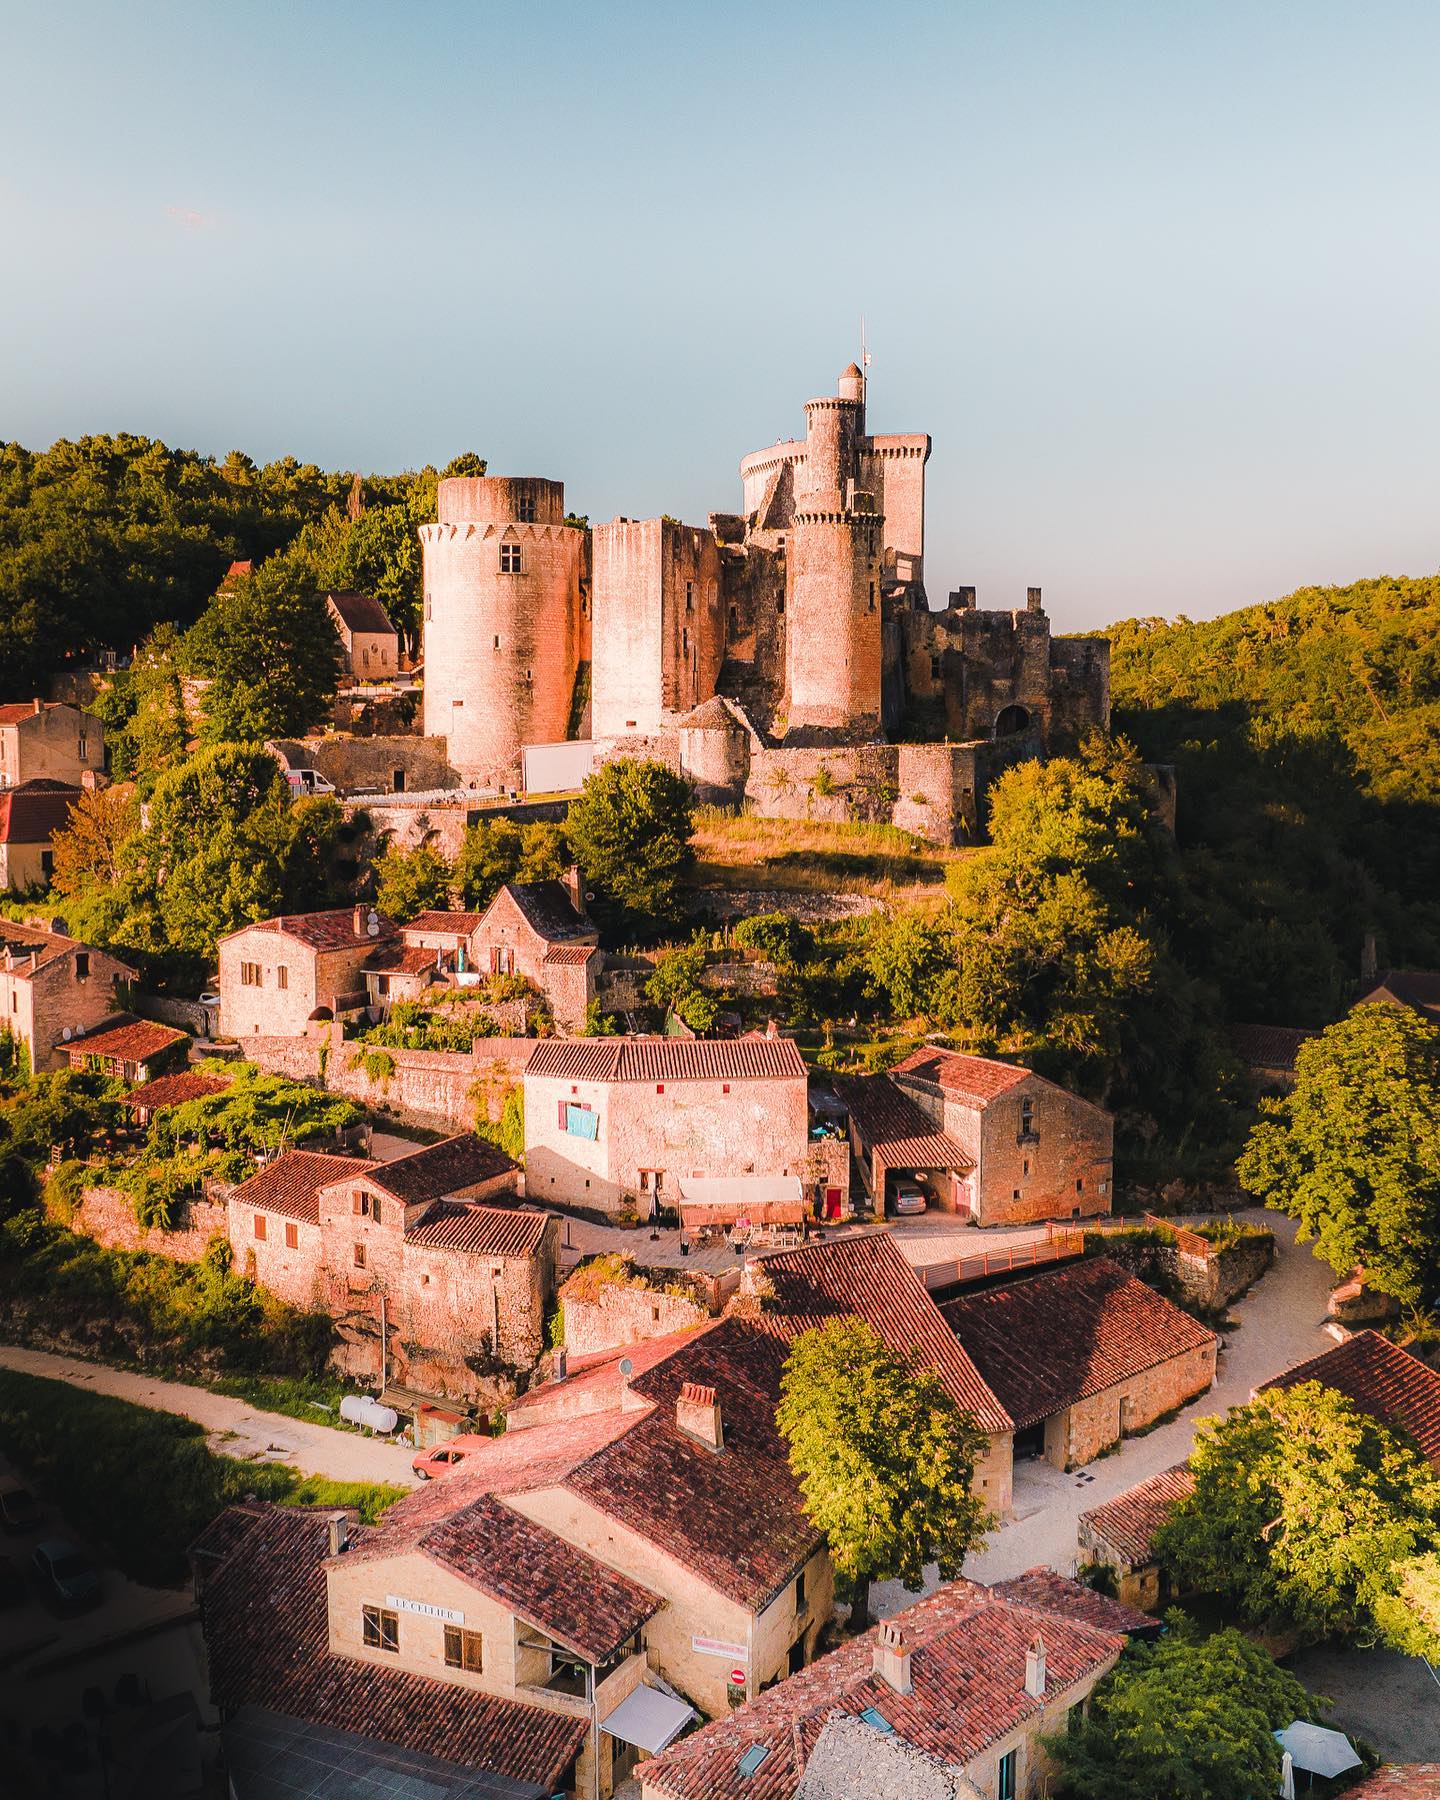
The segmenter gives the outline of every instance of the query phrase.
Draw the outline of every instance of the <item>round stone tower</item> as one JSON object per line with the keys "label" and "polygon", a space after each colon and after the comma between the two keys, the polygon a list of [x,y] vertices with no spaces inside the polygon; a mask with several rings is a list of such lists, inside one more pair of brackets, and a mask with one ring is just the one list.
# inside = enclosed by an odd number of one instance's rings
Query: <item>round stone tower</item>
{"label": "round stone tower", "polygon": [[807,401],[806,453],[797,473],[795,508],[786,548],[787,737],[798,733],[856,739],[880,736],[882,653],[880,586],[883,544],[882,520],[873,495],[859,488],[860,450],[864,434],[863,376],[853,363],[840,377],[839,394]]}
{"label": "round stone tower", "polygon": [[424,568],[424,732],[447,738],[450,764],[472,785],[518,786],[523,745],[560,741],[567,736],[579,660],[582,529],[564,525],[564,483],[541,478],[484,477],[441,480],[438,490],[438,522],[420,527]]}

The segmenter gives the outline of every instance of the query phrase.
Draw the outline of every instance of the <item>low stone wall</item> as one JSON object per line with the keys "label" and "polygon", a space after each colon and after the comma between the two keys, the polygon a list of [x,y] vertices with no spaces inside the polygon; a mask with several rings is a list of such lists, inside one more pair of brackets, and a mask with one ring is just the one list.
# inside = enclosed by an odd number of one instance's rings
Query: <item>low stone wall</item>
{"label": "low stone wall", "polygon": [[695,891],[690,910],[724,922],[764,913],[785,912],[801,923],[813,925],[863,916],[881,909],[884,902],[876,896],[854,893],[823,893],[781,890],[738,890],[703,889]]}
{"label": "low stone wall", "polygon": [[213,1038],[218,1028],[220,1005],[202,1005],[198,1000],[143,992],[132,993],[131,1009],[142,1017],[178,1027],[199,1038]]}
{"label": "low stone wall", "polygon": [[1119,1233],[1101,1235],[1102,1253],[1146,1280],[1155,1281],[1159,1276],[1175,1283],[1189,1298],[1206,1309],[1218,1309],[1228,1305],[1264,1274],[1274,1261],[1275,1247],[1273,1233],[1245,1240],[1201,1257],[1175,1242],[1152,1244]]}
{"label": "low stone wall", "polygon": [[226,1206],[205,1200],[192,1201],[187,1207],[178,1226],[172,1230],[142,1228],[136,1221],[130,1197],[114,1188],[98,1187],[85,1191],[70,1228],[107,1248],[131,1252],[147,1252],[183,1262],[201,1261],[215,1237],[228,1236]]}
{"label": "low stone wall", "polygon": [[711,1313],[696,1300],[651,1289],[613,1284],[605,1286],[593,1301],[562,1297],[565,1347],[570,1355],[580,1355],[663,1336],[707,1323]]}

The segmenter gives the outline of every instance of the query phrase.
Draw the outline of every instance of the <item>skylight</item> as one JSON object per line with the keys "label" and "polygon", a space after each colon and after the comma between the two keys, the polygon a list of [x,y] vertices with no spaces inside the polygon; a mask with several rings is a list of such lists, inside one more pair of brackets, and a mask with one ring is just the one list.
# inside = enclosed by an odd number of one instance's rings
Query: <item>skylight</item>
{"label": "skylight", "polygon": [[749,1777],[755,1774],[771,1754],[771,1746],[759,1744],[749,1748],[738,1765],[738,1774]]}
{"label": "skylight", "polygon": [[866,1707],[859,1716],[862,1720],[873,1728],[883,1732],[893,1732],[894,1728],[888,1720],[874,1707]]}

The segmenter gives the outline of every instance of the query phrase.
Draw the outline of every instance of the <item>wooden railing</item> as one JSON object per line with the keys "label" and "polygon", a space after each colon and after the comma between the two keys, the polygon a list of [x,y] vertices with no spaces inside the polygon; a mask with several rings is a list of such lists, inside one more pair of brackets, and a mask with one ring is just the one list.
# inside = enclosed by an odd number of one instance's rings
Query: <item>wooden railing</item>
{"label": "wooden railing", "polygon": [[1012,1272],[1043,1265],[1083,1253],[1083,1235],[1069,1228],[1048,1226],[1044,1238],[971,1256],[920,1267],[917,1271],[927,1288],[945,1287],[983,1279],[992,1275]]}

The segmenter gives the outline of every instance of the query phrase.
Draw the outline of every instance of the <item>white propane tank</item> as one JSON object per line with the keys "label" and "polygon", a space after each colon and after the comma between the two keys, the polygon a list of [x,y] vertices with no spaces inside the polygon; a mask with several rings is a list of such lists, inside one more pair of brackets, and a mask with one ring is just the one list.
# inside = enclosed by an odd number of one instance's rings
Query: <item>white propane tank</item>
{"label": "white propane tank", "polygon": [[394,1432],[398,1423],[398,1413],[392,1408],[383,1405],[371,1397],[350,1395],[343,1398],[339,1409],[341,1417],[350,1423],[366,1427],[380,1434],[388,1435]]}

